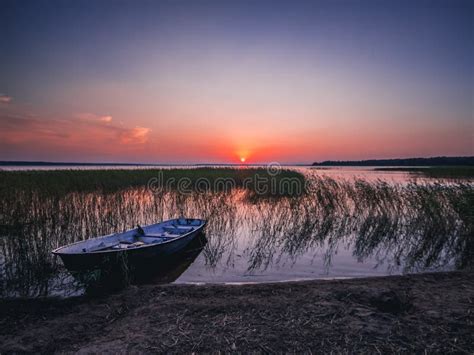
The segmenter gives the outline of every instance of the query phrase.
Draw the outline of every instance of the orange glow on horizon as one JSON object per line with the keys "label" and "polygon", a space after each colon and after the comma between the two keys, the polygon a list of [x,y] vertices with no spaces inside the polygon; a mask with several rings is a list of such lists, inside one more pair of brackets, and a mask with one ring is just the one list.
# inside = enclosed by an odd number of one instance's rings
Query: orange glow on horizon
{"label": "orange glow on horizon", "polygon": [[[374,157],[385,158],[402,156],[467,155],[464,151],[471,141],[470,139],[459,139],[463,131],[468,131],[468,127],[432,127],[428,129],[422,125],[406,127],[400,124],[390,126],[368,125],[361,134],[355,135],[351,126],[328,126],[323,129],[297,129],[291,134],[285,134],[279,131],[255,130],[251,132],[246,131],[221,129],[212,133],[204,128],[196,132],[196,128],[185,125],[179,130],[183,143],[177,145],[174,133],[158,125],[143,123],[126,125],[112,115],[85,113],[71,114],[67,118],[50,117],[46,114],[31,118],[21,107],[9,107],[19,118],[7,116],[0,120],[0,159],[8,160],[12,151],[16,152],[18,160],[30,160],[96,162],[114,162],[187,163],[191,162],[249,164],[264,164],[270,162],[293,163],[309,163],[322,160],[360,160]],[[418,139],[422,133],[426,137],[422,140]]]}

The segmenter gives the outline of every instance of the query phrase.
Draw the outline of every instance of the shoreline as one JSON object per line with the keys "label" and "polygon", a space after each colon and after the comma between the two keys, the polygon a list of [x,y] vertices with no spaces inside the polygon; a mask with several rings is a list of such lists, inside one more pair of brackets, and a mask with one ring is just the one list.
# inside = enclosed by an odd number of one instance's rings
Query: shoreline
{"label": "shoreline", "polygon": [[97,352],[150,352],[237,351],[280,352],[284,351],[351,352],[392,352],[407,351],[414,352],[431,351],[472,353],[474,341],[474,271],[462,271],[333,280],[320,280],[241,285],[193,285],[179,284],[134,286],[119,293],[100,298],[79,297],[68,299],[13,299],[0,301],[0,352],[60,352],[64,351]]}

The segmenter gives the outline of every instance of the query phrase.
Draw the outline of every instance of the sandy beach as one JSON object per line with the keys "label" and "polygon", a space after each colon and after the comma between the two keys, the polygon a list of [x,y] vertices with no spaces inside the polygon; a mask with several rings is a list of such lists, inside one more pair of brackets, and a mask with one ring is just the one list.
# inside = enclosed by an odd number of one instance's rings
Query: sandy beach
{"label": "sandy beach", "polygon": [[219,351],[251,352],[340,352],[344,353],[361,352],[381,353],[404,352],[439,352],[470,353],[474,351],[474,275],[471,271],[343,280],[229,286],[221,285],[156,285],[134,286],[120,293],[97,299],[82,297],[69,299],[5,300],[0,303],[0,352],[80,352],[84,353],[123,352],[166,352],[179,353]]}

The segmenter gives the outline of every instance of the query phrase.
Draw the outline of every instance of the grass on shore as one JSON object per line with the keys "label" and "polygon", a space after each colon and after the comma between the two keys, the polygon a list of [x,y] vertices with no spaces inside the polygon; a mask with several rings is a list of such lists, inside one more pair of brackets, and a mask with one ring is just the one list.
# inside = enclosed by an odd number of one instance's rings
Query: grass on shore
{"label": "grass on shore", "polygon": [[0,303],[0,353],[41,353],[68,352],[99,353],[107,352],[156,353],[319,353],[424,353],[428,352],[470,354],[474,345],[472,303],[474,295],[474,279],[472,273],[453,273],[430,274],[342,280],[233,286],[217,285],[196,286],[192,285],[146,286],[131,288],[124,292],[100,299],[81,298],[69,299],[11,300]]}
{"label": "grass on shore", "polygon": [[389,167],[377,168],[373,170],[380,171],[398,171],[414,173],[418,173],[431,178],[450,178],[457,179],[474,178],[474,166],[439,166],[435,167]]}
{"label": "grass on shore", "polygon": [[210,189],[212,191],[236,188],[244,188],[254,192],[266,188],[270,193],[270,185],[272,181],[276,186],[283,187],[275,190],[276,195],[288,196],[293,194],[291,187],[285,180],[304,186],[305,178],[301,173],[290,170],[282,169],[275,175],[270,174],[266,168],[246,168],[242,169],[230,168],[207,168],[155,169],[139,169],[129,170],[125,169],[113,170],[50,170],[22,171],[0,171],[0,197],[12,191],[34,192],[50,195],[62,195],[72,192],[86,192],[93,191],[114,192],[125,188],[142,187],[157,187],[162,186],[166,189],[172,190],[180,188],[193,191]]}

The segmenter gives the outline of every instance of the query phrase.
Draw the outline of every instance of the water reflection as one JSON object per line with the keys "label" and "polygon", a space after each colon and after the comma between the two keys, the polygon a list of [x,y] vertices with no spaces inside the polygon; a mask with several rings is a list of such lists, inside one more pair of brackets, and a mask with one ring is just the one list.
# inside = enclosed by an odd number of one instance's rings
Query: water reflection
{"label": "water reflection", "polygon": [[183,249],[171,256],[165,256],[155,259],[150,263],[150,259],[145,259],[143,263],[136,260],[134,264],[127,263],[126,253],[118,254],[112,260],[116,262],[110,262],[98,269],[90,271],[73,272],[72,274],[75,280],[75,288],[76,292],[80,290],[93,295],[108,293],[122,289],[131,284],[162,284],[174,282],[193,262],[202,251],[206,244],[207,240],[204,233],[200,233]]}
{"label": "water reflection", "polygon": [[[245,276],[279,270],[287,276],[296,275],[299,266],[322,255],[325,272],[339,266],[333,261],[342,254],[349,268],[361,264],[382,265],[385,274],[392,270],[409,271],[472,267],[474,256],[473,222],[474,190],[472,184],[460,182],[452,183],[418,181],[414,180],[393,183],[382,180],[369,181],[362,179],[337,179],[308,172],[310,182],[308,194],[296,197],[265,197],[251,196],[244,190],[236,190],[231,193],[197,193],[182,195],[172,191],[165,191],[155,194],[143,188],[126,190],[115,193],[72,193],[62,197],[27,194],[15,196],[15,201],[1,201],[0,210],[0,296],[31,296],[73,293],[79,292],[81,285],[64,270],[60,261],[51,255],[50,251],[59,246],[92,237],[129,229],[137,224],[146,225],[162,220],[184,216],[207,219],[206,244],[174,263],[170,269],[160,268],[163,272],[154,282],[191,281],[213,282],[215,273],[221,274],[219,281],[243,281]],[[314,269],[320,274],[324,272],[317,264],[306,266],[306,274]]]}

